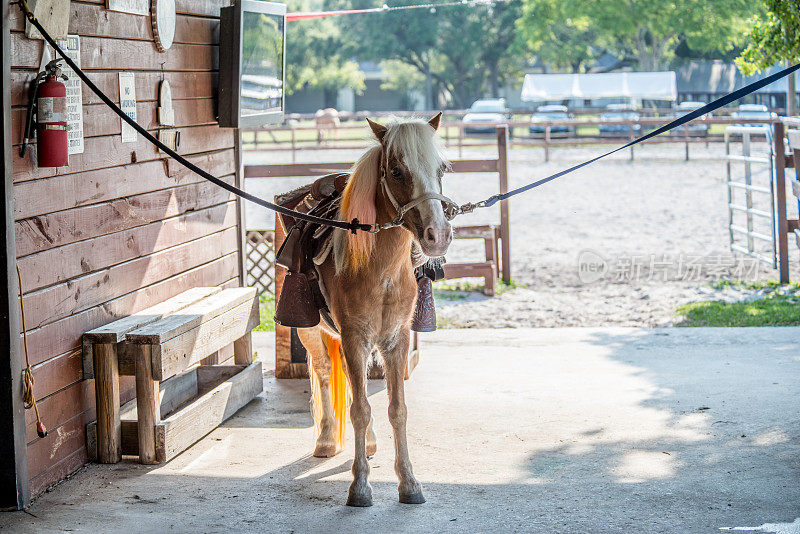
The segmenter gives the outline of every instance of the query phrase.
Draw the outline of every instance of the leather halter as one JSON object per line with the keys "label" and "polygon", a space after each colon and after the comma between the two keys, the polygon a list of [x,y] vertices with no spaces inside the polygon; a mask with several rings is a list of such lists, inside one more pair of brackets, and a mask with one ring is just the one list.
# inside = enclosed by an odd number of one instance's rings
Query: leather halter
{"label": "leather halter", "polygon": [[[458,205],[450,199],[442,194],[433,192],[423,194],[402,205],[396,199],[389,186],[386,176],[386,168],[384,161],[388,164],[388,154],[385,158],[381,158],[380,183],[385,194],[397,213],[395,217],[391,222],[380,224],[374,224],[370,232],[375,233],[381,230],[401,226],[404,221],[404,216],[412,209],[429,200],[438,200],[442,202],[445,216],[448,221],[453,219],[457,215],[462,212]],[[386,152],[383,148],[381,152]]]}

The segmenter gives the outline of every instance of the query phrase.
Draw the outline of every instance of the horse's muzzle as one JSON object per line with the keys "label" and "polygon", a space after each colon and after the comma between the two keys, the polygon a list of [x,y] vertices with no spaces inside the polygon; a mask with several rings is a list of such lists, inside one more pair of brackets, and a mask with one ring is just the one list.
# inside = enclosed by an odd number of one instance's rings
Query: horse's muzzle
{"label": "horse's muzzle", "polygon": [[430,257],[437,257],[444,256],[452,240],[453,233],[451,225],[446,222],[444,224],[436,223],[429,224],[423,231],[420,237],[420,244],[425,254]]}

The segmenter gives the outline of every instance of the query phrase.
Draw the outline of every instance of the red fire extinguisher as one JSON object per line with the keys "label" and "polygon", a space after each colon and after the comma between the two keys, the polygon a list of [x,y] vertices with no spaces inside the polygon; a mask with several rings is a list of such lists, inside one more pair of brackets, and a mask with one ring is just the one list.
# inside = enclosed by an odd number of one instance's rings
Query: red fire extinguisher
{"label": "red fire extinguisher", "polygon": [[66,99],[66,86],[60,80],[67,80],[66,76],[62,74],[57,59],[47,64],[44,72],[40,73],[37,77],[29,110],[25,138],[22,149],[23,157],[32,132],[33,114],[32,108],[35,104],[37,147],[37,163],[39,167],[59,167],[68,166],[67,104]]}

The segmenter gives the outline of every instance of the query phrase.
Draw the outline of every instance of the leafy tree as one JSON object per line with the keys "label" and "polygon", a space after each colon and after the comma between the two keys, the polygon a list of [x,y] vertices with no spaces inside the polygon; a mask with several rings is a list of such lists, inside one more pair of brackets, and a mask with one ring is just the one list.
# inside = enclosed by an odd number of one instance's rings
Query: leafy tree
{"label": "leafy tree", "polygon": [[638,60],[639,70],[665,70],[674,54],[675,47],[682,41],[695,50],[727,50],[734,46],[741,35],[746,19],[754,11],[748,0],[682,0],[678,2],[664,2],[660,0],[597,0],[585,4],[586,13],[594,22],[598,29],[615,40]]}
{"label": "leafy tree", "polygon": [[[411,67],[421,74],[426,89],[428,103],[432,106],[435,73],[433,67],[435,56],[439,18],[420,10],[404,10],[376,14],[354,15],[338,19],[344,33],[351,36],[346,52],[352,57],[379,62],[385,60],[398,61]],[[375,7],[375,0],[332,0],[330,9],[359,9]],[[406,0],[404,5],[425,3],[429,0]],[[394,69],[395,73],[401,74],[398,70]],[[400,78],[393,81],[400,82]],[[406,73],[401,73],[407,78]]]}
{"label": "leafy tree", "polygon": [[766,13],[757,14],[750,19],[751,27],[748,33],[749,42],[742,54],[736,61],[741,71],[747,76],[772,66],[783,61],[795,62],[800,60],[800,4],[793,1],[771,0],[764,0],[764,4],[767,9]]}
{"label": "leafy tree", "polygon": [[[491,5],[470,5],[436,8],[429,10],[407,10],[343,18],[344,31],[354,36],[350,52],[353,57],[377,61],[390,59],[401,62],[417,71],[422,76],[429,106],[434,105],[433,94],[449,94],[459,108],[467,106],[476,98],[488,93],[496,95],[504,82],[520,71],[512,53],[517,42],[514,22],[521,12],[522,0],[511,0]],[[339,7],[362,8],[375,6],[374,0],[361,0],[354,2],[339,1]],[[396,4],[426,4],[429,0],[395,0]],[[524,54],[518,54],[519,61],[524,61]]]}
{"label": "leafy tree", "polygon": [[[364,73],[359,70],[357,63],[342,53],[348,46],[349,36],[343,33],[341,26],[334,18],[322,18],[303,21],[295,21],[287,23],[286,34],[286,75],[287,93],[290,94],[306,86],[323,91],[326,106],[330,107],[335,105],[336,95],[339,89],[349,87],[359,92],[365,90]],[[287,8],[290,12],[323,10],[327,8],[323,2],[308,0],[289,0]]]}
{"label": "leafy tree", "polygon": [[[694,50],[730,50],[740,39],[747,18],[756,10],[748,0],[682,0],[678,2],[665,2],[661,0],[594,0],[590,2],[583,0],[524,0],[524,16],[518,25],[524,39],[546,59],[558,65],[566,63],[575,71],[585,67],[597,52],[606,49],[622,56],[632,56],[637,62],[640,71],[665,70],[673,58],[676,46],[682,42]],[[559,51],[564,59],[559,61]]]}
{"label": "leafy tree", "polygon": [[524,1],[522,17],[517,20],[517,27],[520,34],[530,49],[536,53],[542,61],[559,70],[568,70],[574,73],[585,71],[591,63],[601,55],[601,35],[594,27],[590,18],[585,15],[577,15],[567,10],[567,3],[561,0]]}

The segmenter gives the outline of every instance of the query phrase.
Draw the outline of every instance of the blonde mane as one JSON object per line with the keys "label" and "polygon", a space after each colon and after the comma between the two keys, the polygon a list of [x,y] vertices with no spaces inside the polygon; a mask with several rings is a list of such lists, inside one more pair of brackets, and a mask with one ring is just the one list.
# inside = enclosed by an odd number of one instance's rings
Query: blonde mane
{"label": "blonde mane", "polygon": [[[445,156],[442,142],[430,124],[422,120],[411,120],[404,122],[394,122],[390,124],[384,138],[388,152],[401,159],[415,177],[434,177],[440,167],[449,163]],[[366,151],[353,166],[350,177],[343,193],[339,214],[340,219],[350,221],[356,217],[361,224],[376,224],[376,198],[379,181],[378,170],[380,166],[381,145],[375,144]],[[334,256],[337,274],[347,267],[356,273],[367,264],[372,255],[376,235],[361,231],[354,234],[338,230],[334,235]],[[421,194],[415,190],[415,195]]]}

